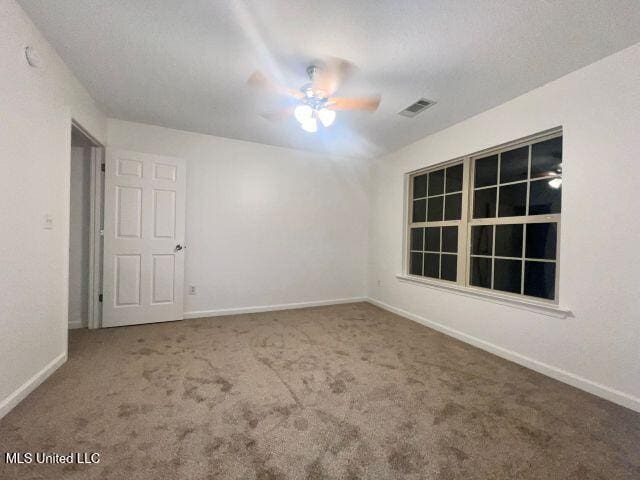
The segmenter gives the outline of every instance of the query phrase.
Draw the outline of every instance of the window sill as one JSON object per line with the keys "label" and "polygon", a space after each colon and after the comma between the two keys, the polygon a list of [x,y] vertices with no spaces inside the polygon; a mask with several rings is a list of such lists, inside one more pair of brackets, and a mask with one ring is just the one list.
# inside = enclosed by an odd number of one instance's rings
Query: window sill
{"label": "window sill", "polygon": [[493,292],[486,292],[482,290],[461,286],[457,284],[428,279],[402,274],[397,274],[396,277],[401,281],[421,285],[427,287],[451,292],[452,293],[482,300],[511,307],[559,318],[565,318],[573,315],[571,310],[554,304],[539,302],[534,300],[515,298],[507,295],[503,295]]}

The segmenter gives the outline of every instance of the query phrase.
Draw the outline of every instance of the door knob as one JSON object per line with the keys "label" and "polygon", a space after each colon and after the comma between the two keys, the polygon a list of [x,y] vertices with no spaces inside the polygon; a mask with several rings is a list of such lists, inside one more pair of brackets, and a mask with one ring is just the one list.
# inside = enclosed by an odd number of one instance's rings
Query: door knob
{"label": "door knob", "polygon": [[177,244],[174,249],[175,252],[178,252],[184,249],[186,247],[180,244]]}

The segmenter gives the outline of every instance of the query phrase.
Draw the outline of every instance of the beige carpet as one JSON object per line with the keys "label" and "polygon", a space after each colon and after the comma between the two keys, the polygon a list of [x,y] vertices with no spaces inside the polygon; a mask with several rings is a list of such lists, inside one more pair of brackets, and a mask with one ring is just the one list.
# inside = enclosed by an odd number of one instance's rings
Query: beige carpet
{"label": "beige carpet", "polygon": [[99,465],[5,465],[0,459],[0,479],[156,479],[483,479],[640,479],[640,415],[508,362],[366,303],[225,317],[95,331],[72,331],[69,362],[0,422],[0,451],[100,452]]}

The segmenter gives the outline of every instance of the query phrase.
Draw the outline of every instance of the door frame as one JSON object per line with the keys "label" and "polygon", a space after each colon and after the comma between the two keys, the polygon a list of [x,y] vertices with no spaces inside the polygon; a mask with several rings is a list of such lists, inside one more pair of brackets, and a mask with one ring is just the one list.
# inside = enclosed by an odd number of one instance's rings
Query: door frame
{"label": "door frame", "polygon": [[[89,274],[88,297],[88,309],[87,328],[92,329],[101,328],[101,316],[102,311],[100,296],[102,292],[102,228],[101,221],[104,208],[104,201],[102,188],[104,183],[104,174],[103,170],[105,146],[92,135],[76,120],[71,119],[71,129],[76,128],[95,146],[91,146],[90,173],[90,216],[89,225],[90,229],[89,244]],[[69,295],[67,295],[67,313],[69,310]],[[69,268],[70,256],[67,260],[67,269]],[[69,193],[69,206],[71,201],[70,192]]]}

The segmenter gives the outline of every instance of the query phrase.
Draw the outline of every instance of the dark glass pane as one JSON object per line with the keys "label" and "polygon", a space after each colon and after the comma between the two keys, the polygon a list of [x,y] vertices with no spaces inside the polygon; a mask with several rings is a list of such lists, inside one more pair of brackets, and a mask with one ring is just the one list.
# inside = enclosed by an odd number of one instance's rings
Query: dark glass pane
{"label": "dark glass pane", "polygon": [[435,278],[439,278],[439,268],[440,254],[425,254],[424,263],[424,276],[429,277]]}
{"label": "dark glass pane", "polygon": [[470,284],[476,286],[487,288],[491,288],[491,259],[480,257],[471,257]]}
{"label": "dark glass pane", "polygon": [[426,198],[421,200],[417,200],[413,201],[413,209],[412,222],[422,222],[426,221]]}
{"label": "dark glass pane", "polygon": [[522,264],[521,260],[515,260],[495,259],[494,268],[494,289],[508,292],[517,293],[521,293],[521,270]]}
{"label": "dark glass pane", "polygon": [[544,176],[560,174],[562,171],[562,137],[556,138],[537,143],[532,146],[531,178],[544,177]]}
{"label": "dark glass pane", "polygon": [[556,260],[557,232],[557,223],[532,223],[527,225],[526,230],[526,257]]}
{"label": "dark glass pane", "polygon": [[461,218],[462,194],[458,192],[458,194],[445,195],[445,207],[444,220],[458,220]]}
{"label": "dark glass pane", "polygon": [[458,226],[452,226],[448,227],[442,227],[442,251],[456,253],[458,244]]}
{"label": "dark glass pane", "polygon": [[429,196],[436,195],[440,195],[444,193],[444,169],[429,173],[429,183],[428,190]]}
{"label": "dark glass pane", "polygon": [[486,218],[495,217],[496,213],[496,199],[497,189],[494,187],[475,191],[474,192],[474,207],[473,218]]}
{"label": "dark glass pane", "polygon": [[444,280],[455,281],[457,280],[457,255],[451,255],[443,254],[441,260],[441,274],[440,278]]}
{"label": "dark glass pane", "polygon": [[504,183],[527,179],[528,167],[528,155],[529,147],[525,146],[512,150],[501,153],[500,168],[500,182]]}
{"label": "dark glass pane", "polygon": [[463,175],[463,166],[464,165],[460,164],[455,166],[447,168],[446,171],[446,192],[457,192],[462,190]]}
{"label": "dark glass pane", "polygon": [[413,228],[411,230],[410,249],[413,250],[424,251],[424,245],[423,241],[424,237],[424,228]]}
{"label": "dark glass pane", "polygon": [[527,183],[525,182],[500,187],[499,198],[499,204],[498,215],[501,217],[516,216],[521,216],[526,215],[526,199]]}
{"label": "dark glass pane", "polygon": [[510,224],[508,225],[497,225],[495,235],[495,256],[514,257],[522,257],[523,229],[523,224]]}
{"label": "dark glass pane", "polygon": [[429,251],[433,251],[440,252],[440,227],[427,227],[426,231],[425,250]]}
{"label": "dark glass pane", "polygon": [[525,261],[524,289],[524,294],[536,297],[550,299],[554,299],[555,295],[555,271],[556,265],[552,262],[547,262]]}
{"label": "dark glass pane", "polygon": [[561,184],[556,183],[558,179],[546,180],[531,181],[530,186],[529,215],[552,214],[561,212]]}
{"label": "dark glass pane", "polygon": [[428,213],[427,217],[428,221],[442,221],[443,217],[443,196],[439,196],[437,197],[430,197],[428,200]]}
{"label": "dark glass pane", "polygon": [[414,177],[413,190],[413,198],[419,198],[427,196],[427,174]]}
{"label": "dark glass pane", "polygon": [[475,172],[474,187],[478,187],[494,185],[497,183],[498,154],[475,160]]}
{"label": "dark glass pane", "polygon": [[423,255],[422,253],[412,252],[410,255],[410,266],[409,273],[413,275],[422,275],[422,269]]}
{"label": "dark glass pane", "polygon": [[476,255],[492,255],[493,230],[493,226],[473,226],[471,230],[472,241],[471,248],[471,254]]}

